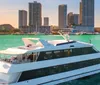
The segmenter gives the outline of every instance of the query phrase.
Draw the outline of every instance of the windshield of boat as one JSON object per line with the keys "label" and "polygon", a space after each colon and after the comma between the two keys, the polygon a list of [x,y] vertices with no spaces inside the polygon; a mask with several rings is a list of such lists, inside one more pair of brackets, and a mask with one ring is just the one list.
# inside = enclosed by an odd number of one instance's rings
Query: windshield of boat
{"label": "windshield of boat", "polygon": [[4,54],[0,54],[0,61],[4,61],[10,63],[16,64],[23,63],[32,62],[36,60],[37,54],[38,53],[30,53],[26,54],[22,54],[18,55]]}

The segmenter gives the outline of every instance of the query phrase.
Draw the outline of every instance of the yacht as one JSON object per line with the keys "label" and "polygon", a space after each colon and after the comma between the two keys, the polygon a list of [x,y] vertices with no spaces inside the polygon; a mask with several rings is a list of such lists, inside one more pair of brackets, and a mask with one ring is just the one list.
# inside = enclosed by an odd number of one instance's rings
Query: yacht
{"label": "yacht", "polygon": [[64,40],[44,40],[37,38],[23,38],[24,44],[26,45],[12,48],[9,48],[5,50],[1,50],[0,53],[0,85],[54,85],[69,81],[80,78],[92,75],[100,72],[100,52],[97,50],[95,48],[92,44],[78,41],[71,40],[64,38]]}

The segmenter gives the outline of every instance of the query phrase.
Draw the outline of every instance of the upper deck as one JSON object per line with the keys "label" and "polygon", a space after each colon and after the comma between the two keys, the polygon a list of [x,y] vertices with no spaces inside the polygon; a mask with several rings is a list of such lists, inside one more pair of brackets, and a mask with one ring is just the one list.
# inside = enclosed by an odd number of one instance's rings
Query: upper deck
{"label": "upper deck", "polygon": [[[63,49],[78,48],[86,47],[90,47],[94,46],[91,44],[78,41],[68,40],[70,41],[62,40],[54,40],[48,41],[35,38],[25,38],[23,39],[25,46],[21,46],[13,48],[9,48],[5,50],[0,51],[0,54],[9,54],[18,55],[28,53],[45,51],[58,50]],[[37,40],[37,43],[32,42],[31,40]]]}
{"label": "upper deck", "polygon": [[[78,41],[68,40],[70,41],[62,40],[54,40],[48,41],[35,38],[25,38],[23,39],[25,46],[21,46],[14,48],[9,48],[5,50],[0,51],[0,59],[1,61],[5,61],[9,63],[17,64],[18,62],[18,64],[21,63],[30,62],[31,60],[36,61],[38,57],[40,52],[45,52],[56,51],[63,50],[78,48],[88,47],[92,47],[92,45],[87,43],[85,43]],[[32,53],[33,59],[31,59],[29,58]],[[34,40],[36,41],[37,39],[37,42],[35,43],[30,40]]]}

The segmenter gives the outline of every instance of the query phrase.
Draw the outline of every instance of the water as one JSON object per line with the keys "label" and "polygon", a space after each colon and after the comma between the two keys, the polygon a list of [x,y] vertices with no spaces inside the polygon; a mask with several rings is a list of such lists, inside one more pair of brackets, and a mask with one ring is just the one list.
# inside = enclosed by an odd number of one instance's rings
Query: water
{"label": "water", "polygon": [[[6,49],[10,47],[15,47],[24,45],[23,41],[22,43],[22,38],[39,38],[49,40],[60,39],[64,39],[60,36],[56,35],[45,35],[47,36],[43,35],[37,35],[39,36],[33,35],[0,35],[0,50],[2,50]],[[97,75],[93,75],[93,76],[82,79],[79,79],[75,80],[60,84],[58,85],[100,85],[100,74],[95,74]],[[100,49],[100,35],[72,35],[71,34],[70,39],[75,40],[84,41],[85,42],[89,42],[91,38],[91,42],[99,51]]]}

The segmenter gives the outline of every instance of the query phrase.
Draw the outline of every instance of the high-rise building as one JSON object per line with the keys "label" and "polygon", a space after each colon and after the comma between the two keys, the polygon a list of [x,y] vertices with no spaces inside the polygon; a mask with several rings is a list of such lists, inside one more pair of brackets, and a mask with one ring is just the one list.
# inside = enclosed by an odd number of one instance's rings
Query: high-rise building
{"label": "high-rise building", "polygon": [[49,18],[48,17],[44,17],[44,26],[49,26]]}
{"label": "high-rise building", "polygon": [[80,2],[80,9],[79,20],[79,24],[82,25],[82,2]]}
{"label": "high-rise building", "polygon": [[19,22],[19,28],[23,28],[27,26],[27,11],[23,10],[19,10],[19,19],[18,24]]}
{"label": "high-rise building", "polygon": [[87,26],[94,27],[94,0],[81,0],[82,5],[81,3],[82,9],[81,7],[82,13],[82,24],[83,26]]}
{"label": "high-rise building", "polygon": [[58,14],[59,18],[58,16],[59,20],[58,24],[60,29],[68,27],[67,26],[67,5],[59,5],[59,16]]}
{"label": "high-rise building", "polygon": [[69,12],[71,13],[68,13],[68,27],[71,27],[73,25],[74,21],[73,12]]}
{"label": "high-rise building", "polygon": [[42,8],[41,3],[39,3],[35,1],[33,3],[29,3],[29,26],[33,28],[40,27],[42,24]]}
{"label": "high-rise building", "polygon": [[79,14],[73,14],[73,21],[74,19],[73,24],[78,25],[79,23]]}
{"label": "high-rise building", "polygon": [[68,15],[68,27],[72,27],[74,25],[78,25],[79,23],[79,14],[73,14],[73,12],[70,12]]}

